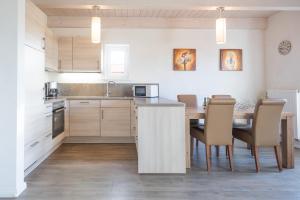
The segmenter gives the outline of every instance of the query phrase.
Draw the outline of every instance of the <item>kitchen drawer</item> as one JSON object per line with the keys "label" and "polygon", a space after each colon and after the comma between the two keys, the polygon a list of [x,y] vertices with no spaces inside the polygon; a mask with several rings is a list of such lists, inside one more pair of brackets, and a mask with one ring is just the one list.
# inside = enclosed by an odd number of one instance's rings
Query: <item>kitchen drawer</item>
{"label": "kitchen drawer", "polygon": [[42,141],[42,149],[43,155],[47,154],[52,148],[53,144],[52,133],[48,133],[47,135],[43,136]]}
{"label": "kitchen drawer", "polygon": [[130,108],[130,100],[102,100],[101,103],[101,107],[111,107],[109,108],[116,107],[124,107],[128,108],[126,107]]}
{"label": "kitchen drawer", "polygon": [[25,146],[24,159],[24,169],[26,169],[32,165],[43,155],[42,147],[42,145],[43,147],[41,138],[40,138],[31,142]]}
{"label": "kitchen drawer", "polygon": [[70,105],[71,109],[73,107],[100,107],[100,100],[70,100]]}

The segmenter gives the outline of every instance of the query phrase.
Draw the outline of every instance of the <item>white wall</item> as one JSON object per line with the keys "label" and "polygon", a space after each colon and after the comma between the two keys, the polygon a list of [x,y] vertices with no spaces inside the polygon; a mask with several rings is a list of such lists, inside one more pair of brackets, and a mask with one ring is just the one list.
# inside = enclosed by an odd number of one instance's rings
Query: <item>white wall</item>
{"label": "white wall", "polygon": [[[129,81],[134,82],[160,82],[161,96],[173,99],[176,99],[176,95],[180,93],[197,93],[201,102],[203,97],[213,94],[231,94],[240,100],[253,102],[264,90],[264,30],[229,30],[226,45],[216,45],[215,40],[215,30],[167,29],[105,29],[102,34],[102,41],[106,43],[130,43],[130,64]],[[197,48],[197,71],[187,72],[183,72],[173,71],[172,60],[173,48]],[[225,72],[219,71],[219,48],[239,48],[243,49],[243,61],[244,63],[242,72]],[[99,82],[103,81],[101,75],[97,74],[59,74],[57,80],[60,82]],[[60,34],[68,34],[68,30],[55,30]],[[85,34],[84,31],[75,31],[80,35]]]}
{"label": "white wall", "polygon": [[1,110],[0,121],[0,197],[14,197],[18,195],[26,188],[26,184],[24,182],[24,145],[23,122],[23,106],[24,108],[23,87],[24,49],[23,49],[25,30],[25,0],[1,0],[0,15],[0,24],[1,30],[0,45],[0,53],[1,57],[0,62],[0,90],[2,95],[0,99]]}
{"label": "white wall", "polygon": [[[266,81],[267,89],[300,89],[300,64],[299,60],[300,52],[300,28],[299,24],[300,18],[300,12],[281,12],[269,18],[265,37],[266,39],[266,45],[265,49],[266,53]],[[292,50],[289,55],[283,56],[278,53],[278,44],[283,40],[290,40],[292,43]]]}

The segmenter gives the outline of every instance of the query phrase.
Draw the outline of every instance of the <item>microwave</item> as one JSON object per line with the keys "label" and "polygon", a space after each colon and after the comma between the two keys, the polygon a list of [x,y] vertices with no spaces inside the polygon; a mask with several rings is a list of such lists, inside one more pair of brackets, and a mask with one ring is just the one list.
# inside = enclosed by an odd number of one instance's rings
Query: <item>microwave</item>
{"label": "microwave", "polygon": [[159,85],[157,84],[151,84],[147,85],[133,85],[132,90],[133,88],[133,96],[136,97],[140,97],[151,98],[158,97],[159,95]]}

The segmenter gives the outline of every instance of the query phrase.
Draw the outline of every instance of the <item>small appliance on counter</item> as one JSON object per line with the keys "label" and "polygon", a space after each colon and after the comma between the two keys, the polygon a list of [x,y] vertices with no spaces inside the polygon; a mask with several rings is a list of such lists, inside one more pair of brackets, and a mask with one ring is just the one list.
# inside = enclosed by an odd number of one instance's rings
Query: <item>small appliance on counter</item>
{"label": "small appliance on counter", "polygon": [[45,85],[44,89],[45,91],[45,99],[57,98],[58,94],[57,82],[46,82]]}
{"label": "small appliance on counter", "polygon": [[133,96],[136,97],[152,98],[159,97],[159,85],[157,84],[146,84],[144,85],[141,84],[137,85],[133,85],[132,90],[133,88]]}

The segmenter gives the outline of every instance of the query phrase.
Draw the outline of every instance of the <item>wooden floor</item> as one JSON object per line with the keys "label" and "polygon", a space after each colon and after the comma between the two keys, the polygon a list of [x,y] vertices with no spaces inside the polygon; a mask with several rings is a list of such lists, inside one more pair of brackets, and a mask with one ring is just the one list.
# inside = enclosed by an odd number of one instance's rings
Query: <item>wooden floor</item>
{"label": "wooden floor", "polygon": [[244,146],[236,147],[234,157],[235,171],[230,173],[223,147],[219,160],[214,156],[212,161],[213,165],[212,171],[209,176],[205,170],[204,146],[200,145],[194,156],[191,170],[185,175],[137,175],[137,157],[135,148],[135,144],[64,144],[25,179],[28,185],[27,190],[21,195],[19,199],[33,200],[46,200],[50,199],[61,200],[67,199],[71,200],[128,199],[170,199],[174,200],[181,199],[203,199],[207,200],[211,199],[216,200],[220,199],[224,200],[229,199],[300,199],[300,167],[300,151],[296,149],[296,169],[288,170],[279,173],[276,167],[276,162],[272,151],[263,149],[261,152],[261,162],[262,172],[256,175],[254,161],[249,152]]}

